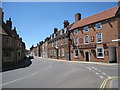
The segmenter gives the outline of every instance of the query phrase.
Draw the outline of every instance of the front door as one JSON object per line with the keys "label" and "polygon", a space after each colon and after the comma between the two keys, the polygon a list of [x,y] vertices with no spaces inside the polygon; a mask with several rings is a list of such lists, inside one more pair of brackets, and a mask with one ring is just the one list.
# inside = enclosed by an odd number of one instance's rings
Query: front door
{"label": "front door", "polygon": [[88,61],[89,61],[89,52],[85,52],[85,60]]}

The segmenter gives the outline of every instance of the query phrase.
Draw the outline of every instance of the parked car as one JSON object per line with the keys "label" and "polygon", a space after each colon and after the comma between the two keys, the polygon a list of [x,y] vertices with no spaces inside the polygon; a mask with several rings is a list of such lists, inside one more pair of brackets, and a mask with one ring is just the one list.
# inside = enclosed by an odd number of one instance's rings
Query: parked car
{"label": "parked car", "polygon": [[33,59],[35,58],[31,55],[30,54],[29,59]]}

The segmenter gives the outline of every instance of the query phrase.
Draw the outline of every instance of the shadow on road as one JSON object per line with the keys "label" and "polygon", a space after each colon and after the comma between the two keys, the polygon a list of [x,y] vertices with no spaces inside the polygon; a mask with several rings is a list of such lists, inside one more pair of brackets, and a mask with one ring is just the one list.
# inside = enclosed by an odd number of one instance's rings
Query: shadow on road
{"label": "shadow on road", "polygon": [[32,63],[33,62],[29,59],[27,58],[24,60],[19,62],[15,65],[10,66],[8,67],[2,68],[2,72],[9,71],[9,70],[13,70],[21,68],[29,67]]}

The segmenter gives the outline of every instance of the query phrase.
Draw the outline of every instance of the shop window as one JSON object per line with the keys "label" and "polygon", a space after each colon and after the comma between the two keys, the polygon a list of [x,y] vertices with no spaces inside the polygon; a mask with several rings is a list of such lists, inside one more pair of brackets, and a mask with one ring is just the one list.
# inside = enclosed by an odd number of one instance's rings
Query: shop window
{"label": "shop window", "polygon": [[58,49],[58,56],[60,56],[60,49]]}
{"label": "shop window", "polygon": [[64,48],[62,48],[62,56],[64,56]]}
{"label": "shop window", "polygon": [[76,48],[74,51],[74,57],[78,57],[78,50]]}
{"label": "shop window", "polygon": [[96,52],[97,58],[104,58],[104,49],[101,47],[97,47]]}

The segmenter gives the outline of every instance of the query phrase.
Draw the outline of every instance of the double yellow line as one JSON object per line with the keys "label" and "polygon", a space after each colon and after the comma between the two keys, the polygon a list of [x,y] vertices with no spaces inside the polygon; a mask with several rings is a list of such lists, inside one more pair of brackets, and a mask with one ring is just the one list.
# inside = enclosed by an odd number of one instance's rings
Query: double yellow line
{"label": "double yellow line", "polygon": [[104,90],[105,87],[108,81],[115,78],[120,78],[120,76],[112,76],[114,77],[107,78],[105,79],[99,89],[100,90]]}

